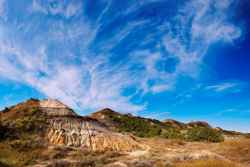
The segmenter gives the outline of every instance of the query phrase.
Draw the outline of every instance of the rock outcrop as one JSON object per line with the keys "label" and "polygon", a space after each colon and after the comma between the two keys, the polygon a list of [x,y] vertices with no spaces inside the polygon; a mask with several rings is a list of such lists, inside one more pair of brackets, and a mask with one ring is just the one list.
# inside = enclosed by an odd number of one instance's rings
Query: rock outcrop
{"label": "rock outcrop", "polygon": [[[10,127],[14,127],[15,122],[18,122],[18,126],[27,129],[26,126],[31,131],[35,131],[44,133],[40,135],[44,138],[44,143],[48,143],[54,145],[60,145],[72,147],[83,148],[94,151],[131,151],[137,149],[142,148],[140,144],[137,142],[133,136],[123,134],[112,131],[110,128],[94,118],[88,117],[84,117],[77,114],[70,108],[59,101],[50,99],[42,100],[30,99],[25,102],[21,103],[9,108],[4,112],[0,112],[0,117],[8,121],[8,125],[14,125]],[[43,129],[42,131],[39,129]]]}
{"label": "rock outcrop", "polygon": [[47,137],[49,142],[53,144],[59,145],[63,145],[75,147],[80,147],[92,150],[93,151],[105,151],[109,150],[116,151],[131,151],[136,149],[143,148],[136,141],[132,136],[120,134],[121,133],[112,132],[108,127],[101,123],[97,120],[93,118],[87,117],[83,117],[78,115],[71,109],[67,106],[57,100],[53,100],[49,99],[50,100],[44,100],[39,102],[39,110],[46,114],[48,119],[48,124],[49,122]]}
{"label": "rock outcrop", "polygon": [[39,101],[39,106],[40,110],[46,113],[47,115],[52,116],[77,116],[77,114],[71,109],[67,106],[60,102],[61,101],[50,99],[45,100]]}
{"label": "rock outcrop", "polygon": [[140,148],[139,144],[135,141],[133,137],[113,132],[109,130],[103,125],[98,122],[97,121],[87,117],[58,117],[49,120],[50,125],[48,133],[48,140],[53,144],[63,145],[76,147],[80,147],[92,150],[93,151],[105,151],[109,150],[116,151],[131,151]]}

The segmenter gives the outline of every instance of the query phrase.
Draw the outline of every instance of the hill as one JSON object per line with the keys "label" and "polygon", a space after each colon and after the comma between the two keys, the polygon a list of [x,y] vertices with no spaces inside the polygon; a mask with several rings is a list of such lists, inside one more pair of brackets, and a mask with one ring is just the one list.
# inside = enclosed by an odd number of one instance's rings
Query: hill
{"label": "hill", "polygon": [[145,118],[134,116],[130,114],[122,114],[114,111],[110,109],[106,109],[99,111],[92,114],[91,117],[95,119],[109,127],[118,132],[123,132],[131,133],[136,136],[141,137],[161,137],[169,139],[181,139],[189,141],[201,141],[216,142],[220,142],[224,140],[223,131],[211,127],[208,123],[199,121],[195,122],[191,122],[186,124],[173,120],[166,120],[162,122],[158,120]]}
{"label": "hill", "polygon": [[212,164],[219,167],[223,166],[234,166],[235,162],[242,165],[246,165],[250,164],[249,139],[249,135],[237,132],[227,131],[220,128],[212,128],[207,122],[192,122],[187,124],[170,119],[162,121],[134,116],[130,114],[122,114],[107,108],[94,113],[89,116],[83,117],[74,112],[71,108],[56,100],[49,99],[45,100],[30,99],[22,103],[6,108],[0,112],[0,167],[21,167],[25,166],[46,167],[93,167],[97,166],[114,167],[134,166],[153,167],[159,167],[163,166],[176,167],[188,165],[195,167],[201,164]]}
{"label": "hill", "polygon": [[[16,166],[22,166],[31,163],[34,158],[33,156],[40,156],[36,153],[46,150],[47,147],[52,146],[60,146],[82,148],[96,152],[105,151],[130,151],[142,147],[130,136],[110,131],[105,125],[90,117],[83,117],[76,114],[73,110],[56,100],[45,100],[41,101],[34,99],[32,99],[27,101],[3,110],[0,114],[1,119],[0,126],[0,139],[2,148],[0,152],[0,162],[4,161],[5,164]],[[22,161],[18,159],[21,157]],[[5,145],[9,147],[4,147]],[[5,152],[1,151],[5,150]]]}

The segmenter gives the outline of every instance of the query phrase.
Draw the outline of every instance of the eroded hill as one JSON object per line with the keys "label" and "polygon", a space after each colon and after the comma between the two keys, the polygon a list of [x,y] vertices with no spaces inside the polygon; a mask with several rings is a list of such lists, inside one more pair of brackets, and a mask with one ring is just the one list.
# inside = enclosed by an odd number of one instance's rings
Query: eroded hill
{"label": "eroded hill", "polygon": [[204,122],[193,122],[186,124],[173,120],[160,121],[138,117],[128,114],[123,114],[107,109],[102,110],[95,113],[88,117],[83,117],[78,115],[69,107],[56,100],[41,100],[31,99],[27,101],[5,109],[0,114],[1,118],[0,127],[0,167],[9,166],[17,167],[28,166],[47,167],[60,166],[79,167],[91,166],[122,167],[130,166],[157,167],[166,166],[177,167],[185,165],[195,167],[202,166],[209,164],[213,166],[224,167],[237,166],[240,164],[244,167],[250,165],[250,141],[246,135],[236,132],[226,131],[219,128],[213,128],[208,124]]}
{"label": "eroded hill", "polygon": [[[51,145],[80,148],[87,150],[100,152],[101,151],[131,151],[143,147],[133,137],[111,131],[104,125],[97,120],[89,117],[82,117],[76,114],[73,110],[56,100],[45,100],[41,101],[33,99],[9,108],[6,108],[1,114],[1,123],[0,125],[1,141],[6,143],[12,148],[16,149],[16,153],[17,153],[23,150],[44,149]],[[14,161],[12,165],[18,165]],[[1,160],[6,155],[2,155]],[[6,157],[7,159],[12,157]],[[9,149],[8,151],[13,149]]]}

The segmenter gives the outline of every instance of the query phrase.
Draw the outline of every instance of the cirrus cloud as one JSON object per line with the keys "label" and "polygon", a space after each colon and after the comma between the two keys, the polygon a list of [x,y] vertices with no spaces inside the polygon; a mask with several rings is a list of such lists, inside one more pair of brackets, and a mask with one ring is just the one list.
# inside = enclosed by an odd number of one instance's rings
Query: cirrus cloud
{"label": "cirrus cloud", "polygon": [[[217,1],[213,0],[198,0],[186,1],[179,5],[173,15],[165,16],[161,14],[165,12],[166,8],[160,8],[165,1],[151,1],[125,3],[124,10],[113,7],[116,2],[96,1],[95,11],[89,11],[90,6],[87,2],[79,1],[60,1],[56,0],[42,1],[26,1],[21,10],[24,14],[18,17],[11,11],[4,11],[8,17],[0,22],[0,76],[27,84],[41,92],[47,97],[56,98],[75,108],[88,109],[99,109],[105,107],[109,107],[119,111],[130,112],[137,112],[146,109],[146,102],[136,103],[132,100],[134,96],[152,93],[154,94],[174,89],[178,78],[183,75],[195,78],[199,73],[199,67],[209,47],[219,41],[231,43],[241,35],[240,29],[232,24],[226,14],[233,4],[232,0]],[[128,95],[123,94],[125,90],[134,86],[136,90]],[[151,10],[151,5],[159,8],[158,12]],[[14,4],[7,3],[15,9],[20,9]],[[154,12],[157,18],[153,17],[150,13]]]}

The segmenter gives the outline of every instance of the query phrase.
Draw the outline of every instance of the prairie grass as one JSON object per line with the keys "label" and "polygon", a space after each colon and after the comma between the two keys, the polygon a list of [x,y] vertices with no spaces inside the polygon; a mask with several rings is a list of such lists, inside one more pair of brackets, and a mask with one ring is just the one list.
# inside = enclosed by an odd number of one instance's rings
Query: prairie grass
{"label": "prairie grass", "polygon": [[210,160],[204,160],[190,161],[178,163],[173,167],[238,167],[235,164],[228,162],[220,160],[216,160],[212,159]]}
{"label": "prairie grass", "polygon": [[241,163],[250,164],[250,139],[244,138],[237,138],[239,139],[229,140],[224,142],[220,144],[217,148],[216,152],[220,154],[228,159],[229,159],[235,162]]}

